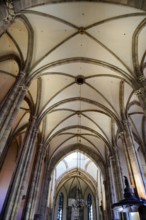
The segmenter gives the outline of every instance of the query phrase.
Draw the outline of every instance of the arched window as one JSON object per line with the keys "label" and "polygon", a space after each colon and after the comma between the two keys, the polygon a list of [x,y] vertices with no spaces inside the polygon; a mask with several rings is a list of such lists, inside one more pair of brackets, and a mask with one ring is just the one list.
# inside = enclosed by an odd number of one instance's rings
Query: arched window
{"label": "arched window", "polygon": [[63,208],[64,196],[62,192],[61,192],[59,196],[58,206],[57,219],[58,220],[63,220]]}
{"label": "arched window", "polygon": [[93,220],[93,209],[92,202],[92,198],[91,194],[88,194],[87,200],[87,204],[88,210],[87,208],[88,214],[88,220]]}

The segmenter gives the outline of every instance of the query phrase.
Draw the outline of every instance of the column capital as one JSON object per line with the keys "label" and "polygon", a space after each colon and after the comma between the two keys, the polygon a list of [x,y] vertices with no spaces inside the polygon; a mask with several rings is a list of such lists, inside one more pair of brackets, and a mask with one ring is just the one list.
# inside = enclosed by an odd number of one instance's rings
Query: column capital
{"label": "column capital", "polygon": [[29,122],[36,121],[37,117],[36,115],[30,115]]}
{"label": "column capital", "polygon": [[28,87],[25,85],[18,85],[17,87],[22,89],[24,91],[28,91]]}
{"label": "column capital", "polygon": [[122,137],[124,134],[124,130],[119,132],[119,137]]}
{"label": "column capital", "polygon": [[118,146],[117,145],[113,147],[114,152],[118,152]]}
{"label": "column capital", "polygon": [[140,83],[141,82],[146,82],[146,79],[144,75],[142,75],[144,74],[140,75],[138,79]]}
{"label": "column capital", "polygon": [[12,20],[15,16],[15,12],[14,7],[13,0],[6,0],[6,7],[8,16],[7,17],[8,20]]}
{"label": "column capital", "polygon": [[0,34],[3,34],[9,26],[14,20],[15,16],[15,12],[13,2],[12,0],[6,0],[4,6],[3,5],[4,14],[3,18],[0,23],[0,30],[1,28]]}
{"label": "column capital", "polygon": [[112,161],[116,159],[115,158],[114,155],[109,155],[109,159]]}
{"label": "column capital", "polygon": [[[126,126],[130,126],[130,123],[128,119],[124,119],[123,121],[122,119],[123,124]],[[121,132],[124,133],[125,129]]]}
{"label": "column capital", "polygon": [[144,88],[142,87],[137,90],[135,90],[135,94],[138,96],[140,96],[144,94]]}
{"label": "column capital", "polygon": [[20,75],[25,76],[26,74],[26,72],[22,70],[20,71]]}

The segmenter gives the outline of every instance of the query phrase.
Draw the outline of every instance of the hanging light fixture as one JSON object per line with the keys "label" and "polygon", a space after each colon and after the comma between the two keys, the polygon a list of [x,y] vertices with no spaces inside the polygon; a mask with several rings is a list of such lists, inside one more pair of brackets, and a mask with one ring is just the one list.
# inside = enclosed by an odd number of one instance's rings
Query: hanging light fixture
{"label": "hanging light fixture", "polygon": [[78,187],[77,185],[76,190],[76,196],[72,204],[72,207],[75,208],[79,209],[84,207],[85,206],[85,202],[83,198],[81,197],[81,193],[79,192],[81,192],[79,188]]}
{"label": "hanging light fixture", "polygon": [[82,193],[81,193],[82,191],[80,185],[80,178],[81,174],[79,168],[80,170],[80,167],[81,163],[80,165],[81,160],[80,155],[81,157],[80,152],[77,152],[77,178],[76,176],[77,181],[76,192],[74,203],[73,202],[72,206],[77,208],[79,209],[85,206],[85,202],[83,198],[82,197]]}
{"label": "hanging light fixture", "polygon": [[76,179],[76,184],[74,190],[74,196],[73,198],[69,198],[69,204],[67,204],[71,207],[72,211],[73,219],[76,220],[80,220],[81,218],[82,212],[85,205],[86,207],[86,203],[84,199],[83,200],[81,185],[80,186],[81,174],[79,169],[80,167],[80,156],[81,156],[79,152],[77,152],[77,156],[76,158],[77,162]]}

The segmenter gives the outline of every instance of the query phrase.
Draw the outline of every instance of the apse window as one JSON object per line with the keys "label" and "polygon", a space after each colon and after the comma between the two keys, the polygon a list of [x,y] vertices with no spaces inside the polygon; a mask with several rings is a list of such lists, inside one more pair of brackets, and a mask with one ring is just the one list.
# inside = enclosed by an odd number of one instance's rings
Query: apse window
{"label": "apse window", "polygon": [[57,220],[63,220],[63,207],[64,197],[62,191],[59,195],[58,208],[57,216]]}

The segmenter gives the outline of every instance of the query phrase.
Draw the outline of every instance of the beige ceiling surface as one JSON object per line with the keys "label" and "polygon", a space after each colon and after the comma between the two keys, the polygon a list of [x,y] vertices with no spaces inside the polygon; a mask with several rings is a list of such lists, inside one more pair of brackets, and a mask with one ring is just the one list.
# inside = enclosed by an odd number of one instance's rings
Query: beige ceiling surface
{"label": "beige ceiling surface", "polygon": [[[120,129],[121,111],[128,111],[128,106],[131,101],[138,100],[137,96],[132,92],[137,89],[136,86],[135,64],[137,68],[144,63],[146,35],[145,20],[146,13],[137,9],[118,5],[96,2],[98,3],[82,2],[71,3],[51,4],[30,8],[21,12],[5,34],[0,39],[0,43],[3,49],[0,53],[1,57],[0,69],[1,73],[5,73],[10,83],[6,84],[3,79],[0,83],[0,87],[5,83],[8,87],[12,83],[13,79],[10,75],[17,75],[18,71],[18,65],[24,67],[28,61],[31,63],[30,68],[27,70],[31,81],[27,96],[34,105],[37,101],[39,106],[38,117],[41,120],[46,119],[45,136],[45,143],[49,148],[50,155],[59,149],[63,149],[70,145],[77,144],[82,144],[94,150],[104,162],[106,149],[112,149],[112,137],[115,136]],[[138,105],[134,105],[129,108],[129,112],[133,113],[132,120],[137,132],[141,127],[139,118],[142,118],[143,111]],[[24,117],[19,124],[19,128],[26,123],[28,123],[28,114],[24,114]],[[4,61],[1,58],[9,54],[13,55],[10,60]],[[30,107],[23,103],[21,109],[28,111]],[[137,60],[132,59],[136,53]],[[135,47],[133,42],[138,42]],[[22,113],[19,112],[19,120]],[[40,131],[42,130],[42,126],[40,126]],[[19,58],[15,60],[15,56]]]}

